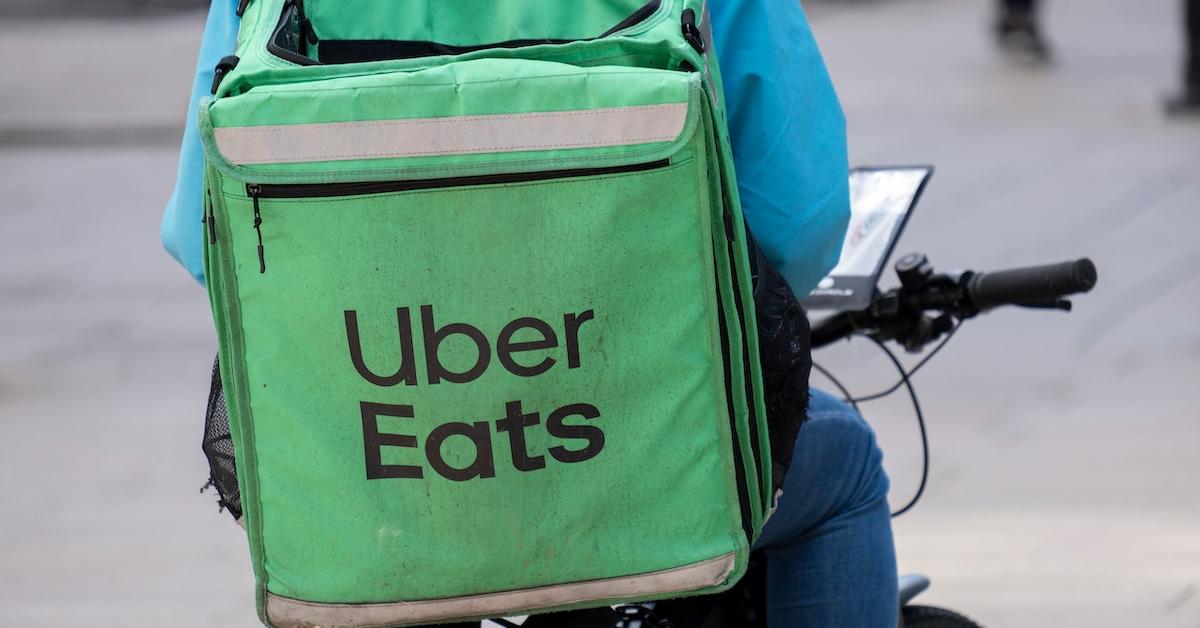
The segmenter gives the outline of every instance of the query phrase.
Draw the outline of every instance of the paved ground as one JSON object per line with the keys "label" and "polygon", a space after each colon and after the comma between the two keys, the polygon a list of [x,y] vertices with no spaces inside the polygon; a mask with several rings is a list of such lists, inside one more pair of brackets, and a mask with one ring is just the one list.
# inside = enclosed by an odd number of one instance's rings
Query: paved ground
{"label": "paved ground", "polygon": [[[930,422],[935,460],[926,502],[896,525],[901,564],[936,578],[929,600],[964,609],[994,627],[1200,627],[1200,332],[1195,313],[1200,305],[1200,123],[1165,122],[1157,98],[1172,85],[1178,53],[1175,3],[1165,0],[1056,0],[1048,16],[1060,63],[1046,71],[1033,71],[998,60],[983,38],[985,3],[950,0],[898,0],[812,6],[814,24],[847,108],[855,163],[933,162],[940,169],[902,247],[927,251],[939,265],[987,268],[1093,255],[1101,270],[1101,286],[1071,314],[1000,312],[973,323],[918,379]],[[174,146],[201,15],[123,21],[0,21],[0,162],[0,511],[0,626],[254,626],[243,536],[198,489],[207,473],[197,444],[213,344],[205,297],[158,248],[158,214],[174,170]],[[911,492],[918,461],[910,415],[902,403],[884,402],[870,409],[886,449],[897,502]],[[888,374],[867,346],[848,345],[819,356],[863,391],[886,382]]]}

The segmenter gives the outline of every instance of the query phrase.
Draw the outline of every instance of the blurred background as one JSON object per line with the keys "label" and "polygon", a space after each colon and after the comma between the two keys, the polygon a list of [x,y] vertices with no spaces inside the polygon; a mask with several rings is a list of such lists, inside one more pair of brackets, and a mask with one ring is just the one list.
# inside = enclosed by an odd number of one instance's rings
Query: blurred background
{"label": "blurred background", "polygon": [[[916,379],[928,419],[933,457],[929,489],[920,505],[895,523],[901,568],[931,575],[934,588],[921,600],[961,610],[988,626],[1200,628],[1200,118],[1164,117],[1162,98],[1180,87],[1183,50],[1182,11],[1177,0],[1047,0],[1041,18],[1054,63],[1040,64],[999,53],[994,37],[995,6],[982,0],[815,0],[805,4],[847,112],[853,164],[931,163],[939,168],[898,249],[925,251],[938,267],[999,268],[1091,255],[1101,271],[1098,289],[1077,300],[1073,314],[999,311],[968,325]],[[205,294],[159,247],[159,215],[173,184],[179,138],[206,4],[197,0],[0,0],[0,577],[0,627],[255,627],[251,572],[243,534],[201,489],[208,472],[199,444],[215,340]],[[884,445],[895,505],[907,500],[919,477],[920,449],[911,409],[897,398],[864,406]],[[820,352],[816,358],[861,394],[890,384],[894,376],[869,343],[855,342]]]}

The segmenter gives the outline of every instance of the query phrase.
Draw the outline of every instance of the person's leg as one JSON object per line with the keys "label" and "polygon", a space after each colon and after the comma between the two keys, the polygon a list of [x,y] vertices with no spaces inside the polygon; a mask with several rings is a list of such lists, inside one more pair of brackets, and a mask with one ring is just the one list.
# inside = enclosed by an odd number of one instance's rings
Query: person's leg
{"label": "person's leg", "polygon": [[849,407],[825,393],[813,389],[807,419],[801,429],[778,509],[767,523],[755,549],[766,550],[767,586],[767,616],[769,628],[815,628],[834,626],[845,628],[880,628],[895,625],[898,617],[897,575],[887,495],[888,481],[882,467],[882,456],[869,425]]}
{"label": "person's leg", "polygon": [[1188,115],[1200,114],[1200,0],[1184,0],[1185,42],[1185,54],[1182,90],[1166,100],[1166,111],[1171,114]]}
{"label": "person's leg", "polygon": [[1017,11],[1027,13],[1032,13],[1035,9],[1035,0],[1002,0],[1003,8],[1009,13]]}
{"label": "person's leg", "polygon": [[1186,45],[1187,53],[1185,76],[1185,86],[1200,93],[1200,0],[1186,0],[1185,16],[1187,39]]}
{"label": "person's leg", "polygon": [[1048,61],[1050,52],[1049,48],[1042,36],[1038,16],[1038,2],[1034,0],[999,0],[999,15],[996,22],[995,32],[1002,49],[1034,61]]}

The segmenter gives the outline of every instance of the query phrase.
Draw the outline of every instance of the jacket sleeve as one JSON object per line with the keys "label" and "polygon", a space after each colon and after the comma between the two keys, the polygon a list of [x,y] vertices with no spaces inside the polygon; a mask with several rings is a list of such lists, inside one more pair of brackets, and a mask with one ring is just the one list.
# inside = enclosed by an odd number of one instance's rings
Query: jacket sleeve
{"label": "jacket sleeve", "polygon": [[725,89],[727,117],[740,196],[748,225],[773,266],[783,274],[797,296],[802,298],[837,264],[849,216],[848,165],[844,115],[799,0],[710,0],[714,37]]}
{"label": "jacket sleeve", "polygon": [[165,208],[161,230],[163,243],[168,252],[188,270],[197,281],[204,283],[201,218],[203,210],[203,152],[198,130],[198,110],[201,99],[210,93],[215,66],[222,57],[233,53],[236,45],[239,23],[236,13],[237,0],[213,0],[210,7],[196,68],[181,149],[176,186]]}

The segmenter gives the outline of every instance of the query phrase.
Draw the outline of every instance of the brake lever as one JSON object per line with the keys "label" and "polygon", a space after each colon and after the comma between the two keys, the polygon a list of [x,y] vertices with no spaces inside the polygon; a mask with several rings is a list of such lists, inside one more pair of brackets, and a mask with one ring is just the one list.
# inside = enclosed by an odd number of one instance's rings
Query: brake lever
{"label": "brake lever", "polygon": [[921,316],[907,333],[897,339],[903,346],[908,353],[918,353],[923,347],[934,339],[937,334],[935,328],[933,319],[926,316]]}
{"label": "brake lever", "polygon": [[944,313],[934,318],[922,316],[909,332],[896,338],[909,353],[919,353],[928,345],[939,340],[945,334],[951,331],[954,326],[954,317],[948,313]]}

